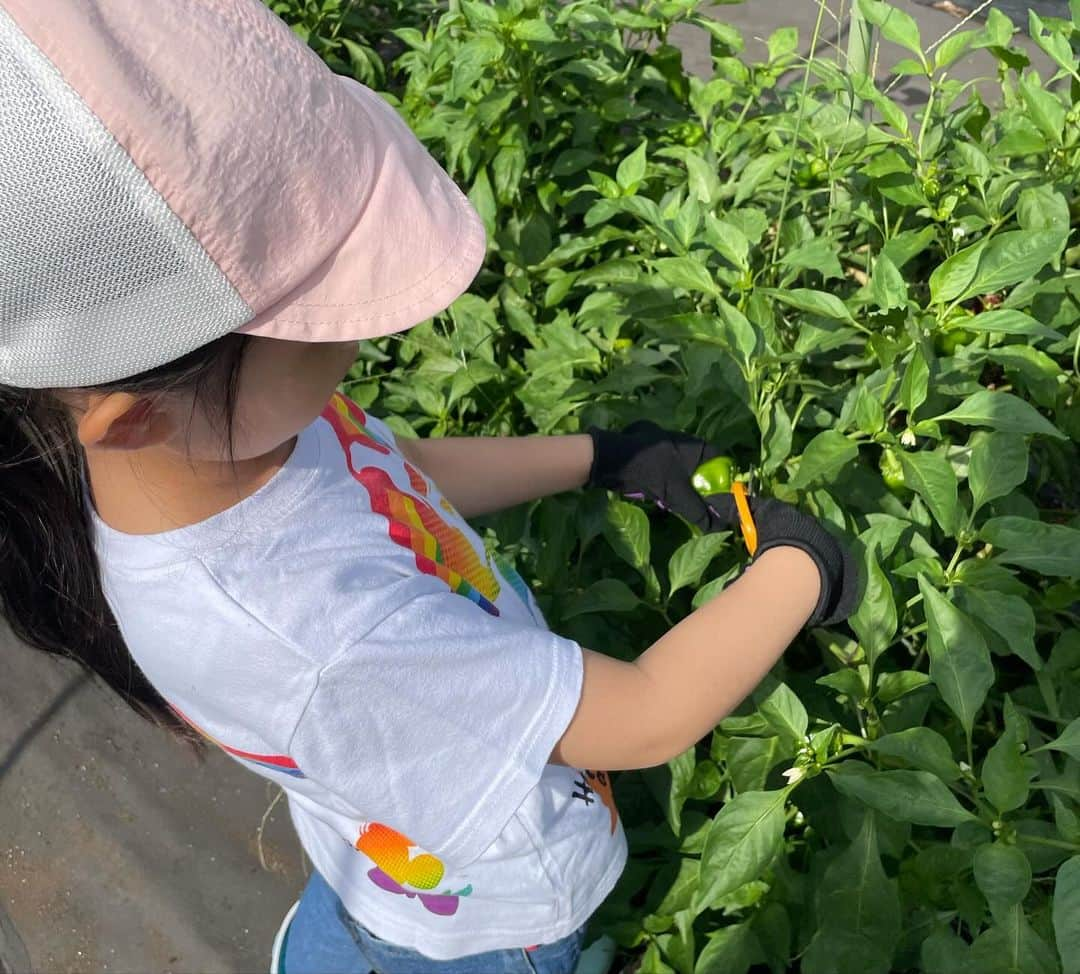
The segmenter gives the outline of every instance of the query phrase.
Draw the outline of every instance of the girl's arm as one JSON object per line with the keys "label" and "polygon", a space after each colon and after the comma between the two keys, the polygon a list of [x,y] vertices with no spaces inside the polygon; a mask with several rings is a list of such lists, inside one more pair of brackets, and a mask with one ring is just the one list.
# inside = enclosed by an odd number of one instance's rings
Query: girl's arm
{"label": "girl's arm", "polygon": [[541,497],[581,487],[586,483],[593,458],[593,442],[588,434],[563,436],[419,439],[398,438],[398,446],[407,459],[433,479],[441,491],[461,514],[467,518],[493,512]]}
{"label": "girl's arm", "polygon": [[584,679],[577,712],[551,755],[551,762],[577,767],[613,770],[642,768],[664,763],[679,754],[710,731],[754,689],[810,617],[821,593],[822,577],[813,559],[801,549],[785,546],[765,551],[736,582],[674,627],[633,662],[625,662],[584,649]]}

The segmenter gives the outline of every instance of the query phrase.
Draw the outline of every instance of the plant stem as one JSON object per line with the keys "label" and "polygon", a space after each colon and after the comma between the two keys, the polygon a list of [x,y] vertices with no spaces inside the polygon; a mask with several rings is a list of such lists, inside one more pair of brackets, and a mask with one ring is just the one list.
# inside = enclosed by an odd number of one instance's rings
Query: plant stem
{"label": "plant stem", "polygon": [[1017,838],[1019,842],[1064,850],[1071,852],[1080,852],[1080,844],[1072,843],[1063,840],[1059,840],[1024,834],[1018,834]]}
{"label": "plant stem", "polygon": [[[851,73],[867,74],[872,43],[873,30],[862,15],[857,3],[853,3],[849,15],[849,34],[847,54],[847,70],[849,77]],[[850,106],[850,114],[861,116],[863,112],[863,102],[852,90]]]}
{"label": "plant stem", "polygon": [[801,88],[799,111],[793,136],[791,150],[779,212],[777,219],[776,230],[771,260],[774,266],[778,262],[781,234],[784,218],[788,204],[794,169],[795,154],[798,148],[798,142],[805,114],[810,73],[821,31],[826,6],[824,0],[818,0],[818,12]]}

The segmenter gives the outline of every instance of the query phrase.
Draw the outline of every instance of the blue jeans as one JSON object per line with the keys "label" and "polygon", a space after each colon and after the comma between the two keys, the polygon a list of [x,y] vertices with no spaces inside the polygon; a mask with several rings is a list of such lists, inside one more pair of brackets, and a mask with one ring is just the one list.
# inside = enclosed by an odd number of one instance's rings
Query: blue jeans
{"label": "blue jeans", "polygon": [[433,960],[414,950],[388,943],[376,937],[349,915],[338,897],[318,872],[314,872],[305,889],[289,929],[283,952],[285,974],[435,974],[573,974],[581,952],[585,927],[563,939],[531,950],[509,949],[486,952],[446,961]]}

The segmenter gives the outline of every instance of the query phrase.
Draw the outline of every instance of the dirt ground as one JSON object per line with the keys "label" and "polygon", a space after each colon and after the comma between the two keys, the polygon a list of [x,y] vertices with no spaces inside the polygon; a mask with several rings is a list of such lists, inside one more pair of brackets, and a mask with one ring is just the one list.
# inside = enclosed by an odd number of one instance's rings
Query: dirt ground
{"label": "dirt ground", "polygon": [[[0,656],[5,664],[0,696],[0,974],[27,971],[27,952],[34,971],[50,974],[93,972],[230,972],[240,974],[267,970],[270,944],[279,921],[305,882],[305,865],[282,801],[260,824],[275,795],[265,783],[216,751],[200,764],[190,752],[144,722],[70,666],[20,647],[5,631],[0,633]],[[752,48],[778,26],[798,25],[806,48],[818,7],[812,0],[782,4],[769,0],[751,0],[743,5],[716,7],[716,14],[743,29]],[[908,1],[904,5],[921,23],[924,40],[936,39],[957,24],[956,16]],[[693,71],[708,72],[708,45],[701,31],[683,30],[677,38]],[[993,66],[986,54],[969,57],[957,70],[965,78],[992,76]],[[833,21],[825,31],[826,51],[845,44]],[[917,86],[902,89],[911,107],[922,99]]]}

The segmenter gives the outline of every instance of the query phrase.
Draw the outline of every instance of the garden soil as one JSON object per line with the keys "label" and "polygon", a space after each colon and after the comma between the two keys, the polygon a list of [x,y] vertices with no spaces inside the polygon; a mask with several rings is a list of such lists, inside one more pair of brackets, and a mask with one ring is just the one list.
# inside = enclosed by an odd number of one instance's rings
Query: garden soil
{"label": "garden soil", "polygon": [[[0,685],[0,963],[2,973],[27,971],[27,953],[36,972],[265,972],[270,945],[279,921],[304,884],[306,867],[282,802],[265,814],[276,796],[267,784],[217,752],[200,762],[193,753],[144,722],[72,666],[21,647],[6,631],[0,632],[4,677]],[[809,42],[817,7],[811,0],[790,4],[751,0],[743,6],[718,6],[717,13],[743,30],[749,44],[757,44],[778,26],[796,24],[804,44]],[[938,38],[958,23],[954,15],[909,1],[903,4],[919,21],[924,39]],[[708,72],[708,46],[700,32],[686,30],[677,37],[692,70]],[[989,62],[974,57],[961,62],[956,74],[969,79],[993,73]],[[843,49],[845,42],[834,21],[826,25],[824,43]],[[904,96],[913,107],[922,99],[919,88],[905,81]]]}

